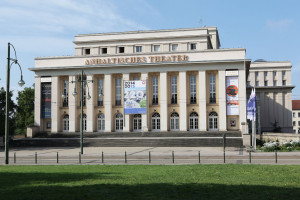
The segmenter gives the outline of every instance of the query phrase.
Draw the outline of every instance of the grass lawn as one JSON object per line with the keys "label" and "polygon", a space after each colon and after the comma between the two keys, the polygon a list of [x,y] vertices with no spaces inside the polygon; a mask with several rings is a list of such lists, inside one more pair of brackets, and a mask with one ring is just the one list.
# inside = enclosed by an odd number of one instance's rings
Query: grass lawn
{"label": "grass lawn", "polygon": [[68,166],[58,165],[60,166],[0,166],[0,198],[4,200],[11,199],[17,200],[26,199],[30,200],[35,199],[54,199],[61,200],[78,199],[82,200],[93,199],[153,199],[157,200],[162,199],[239,199],[243,200],[248,199],[254,200],[281,199],[300,199],[300,166],[252,165],[196,165],[152,166],[99,166],[95,165],[91,166],[80,165]]}

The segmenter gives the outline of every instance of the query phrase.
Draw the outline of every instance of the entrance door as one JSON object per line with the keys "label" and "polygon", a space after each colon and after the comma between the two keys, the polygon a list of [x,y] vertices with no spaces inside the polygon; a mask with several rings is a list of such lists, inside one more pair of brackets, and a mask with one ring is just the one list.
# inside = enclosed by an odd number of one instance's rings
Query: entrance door
{"label": "entrance door", "polygon": [[218,129],[218,114],[215,112],[211,112],[209,115],[208,119],[209,125],[209,131],[217,131]]}

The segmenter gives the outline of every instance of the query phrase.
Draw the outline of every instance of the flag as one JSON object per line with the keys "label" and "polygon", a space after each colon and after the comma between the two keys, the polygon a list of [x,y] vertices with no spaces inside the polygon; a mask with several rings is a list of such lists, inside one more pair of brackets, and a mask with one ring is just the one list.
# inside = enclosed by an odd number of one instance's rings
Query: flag
{"label": "flag", "polygon": [[247,106],[247,119],[252,120],[250,121],[255,121],[256,119],[256,98],[255,87],[254,90],[253,88],[249,98]]}

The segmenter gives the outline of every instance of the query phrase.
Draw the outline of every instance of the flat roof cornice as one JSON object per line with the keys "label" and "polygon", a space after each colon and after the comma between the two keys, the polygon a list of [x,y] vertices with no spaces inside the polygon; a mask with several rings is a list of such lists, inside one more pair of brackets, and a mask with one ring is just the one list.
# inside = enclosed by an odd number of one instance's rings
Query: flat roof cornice
{"label": "flat roof cornice", "polygon": [[183,31],[201,30],[217,30],[217,27],[200,27],[196,28],[186,28],[172,29],[168,29],[150,30],[133,31],[119,32],[115,32],[101,33],[85,34],[81,34],[75,35],[75,37],[79,37],[94,36],[111,35],[116,35],[131,34],[148,33],[165,32]]}
{"label": "flat roof cornice", "polygon": [[39,60],[56,59],[60,59],[79,58],[85,58],[104,57],[111,57],[130,56],[148,56],[157,55],[174,54],[195,53],[208,53],[213,52],[211,53],[218,52],[237,51],[244,51],[247,49],[243,48],[229,48],[225,49],[211,49],[196,51],[197,50],[191,51],[178,51],[174,52],[174,51],[159,52],[155,52],[137,53],[133,53],[125,54],[127,53],[117,54],[93,55],[85,56],[87,55],[79,56],[62,56],[44,57],[39,57],[35,58],[35,60]]}

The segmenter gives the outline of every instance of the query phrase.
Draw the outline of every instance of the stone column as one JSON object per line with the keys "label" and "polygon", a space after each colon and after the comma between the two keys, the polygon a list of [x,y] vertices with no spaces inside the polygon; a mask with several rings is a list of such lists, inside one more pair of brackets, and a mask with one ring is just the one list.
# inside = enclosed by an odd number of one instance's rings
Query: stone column
{"label": "stone column", "polygon": [[183,72],[179,72],[179,97],[180,115],[180,131],[187,131],[187,99],[186,90],[187,92],[186,83],[186,73],[184,70]]}
{"label": "stone column", "polygon": [[93,92],[96,90],[94,89],[97,85],[97,81],[95,80],[93,75],[87,75],[87,80],[93,80],[93,83],[89,82],[88,85],[88,87],[86,87],[87,93],[86,91],[87,95],[89,91],[89,93],[91,97],[92,98],[88,100],[87,98],[86,102],[87,126],[87,132],[94,132],[95,122],[94,116],[95,112],[94,105],[95,107],[95,99],[97,99],[97,93]]}
{"label": "stone column", "polygon": [[[219,75],[218,73],[219,79],[219,114],[218,118],[219,122],[219,130],[222,131],[226,131],[227,129],[227,125],[226,100],[226,93],[225,74],[225,70],[219,70]],[[244,81],[245,83],[245,78]]]}
{"label": "stone column", "polygon": [[167,79],[167,72],[160,72],[160,101],[160,113],[161,131],[167,131],[168,129],[168,119],[169,121],[168,114],[168,100]]}
{"label": "stone column", "polygon": [[76,83],[71,83],[71,81],[76,81],[76,76],[69,76],[69,132],[76,132],[77,124],[78,121],[79,123],[79,120],[77,120],[78,115],[77,117],[78,112],[77,109],[77,105],[76,96],[73,95],[74,89],[76,86],[76,90],[78,93],[80,89],[78,88]]}
{"label": "stone column", "polygon": [[207,87],[206,80],[206,71],[199,71],[199,81],[198,85],[199,89],[199,101],[198,99],[199,105],[199,130],[202,131],[207,131],[207,119],[206,96],[206,90],[209,89],[205,87]]}
{"label": "stone column", "polygon": [[51,103],[52,101],[51,110],[52,110],[51,115],[51,133],[57,133],[59,130],[59,118],[60,120],[59,113],[59,107],[61,107],[61,97],[60,82],[59,77],[55,76],[57,77],[52,77],[51,90]]}
{"label": "stone column", "polygon": [[34,125],[39,127],[39,130],[44,130],[41,128],[43,128],[41,124],[41,78],[39,77],[35,77],[35,93],[34,110]]}
{"label": "stone column", "polygon": [[144,132],[148,132],[148,113],[149,105],[149,101],[151,98],[149,96],[149,92],[148,92],[150,88],[149,82],[148,79],[148,73],[146,72],[147,73],[142,73],[141,76],[141,80],[147,81],[147,106],[146,105],[147,109],[147,113],[143,114],[142,115],[142,131]]}
{"label": "stone column", "polygon": [[104,78],[104,101],[105,119],[105,132],[111,132],[112,128],[112,87],[112,75],[110,74],[106,74]]}
{"label": "stone column", "polygon": [[[238,86],[239,94],[238,92],[239,98],[239,119],[240,125],[243,122],[247,123],[246,114],[247,116],[246,111],[247,98],[246,93],[246,84],[244,80],[245,80],[246,76],[246,72],[243,68],[242,70],[239,70],[238,81],[239,88]],[[240,127],[241,131],[244,131],[241,129]],[[241,133],[244,134],[246,133]]]}
{"label": "stone column", "polygon": [[[124,112],[124,124],[123,131],[125,132],[129,132],[130,130],[130,114],[125,114]],[[130,80],[129,75],[130,74],[123,74],[123,81],[127,81]],[[124,104],[123,106],[125,106],[125,101]]]}

